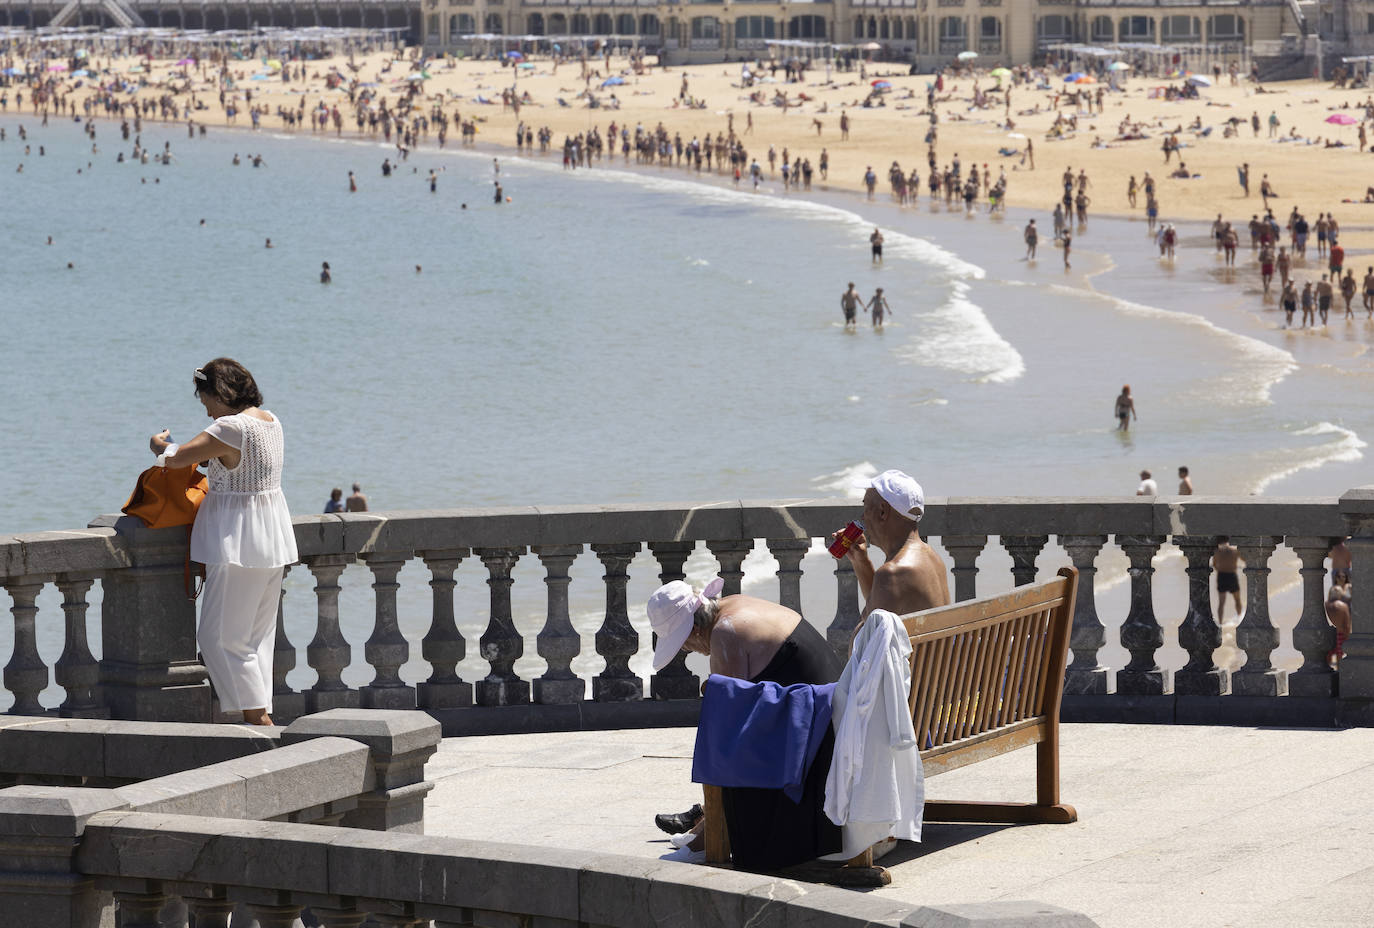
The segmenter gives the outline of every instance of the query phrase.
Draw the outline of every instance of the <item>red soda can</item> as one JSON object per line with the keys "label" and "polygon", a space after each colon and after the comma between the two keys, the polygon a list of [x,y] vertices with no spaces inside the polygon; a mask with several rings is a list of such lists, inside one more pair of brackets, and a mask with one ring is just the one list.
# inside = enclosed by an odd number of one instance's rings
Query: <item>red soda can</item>
{"label": "red soda can", "polygon": [[833,542],[828,546],[829,553],[837,559],[843,558],[862,534],[864,529],[861,523],[856,521],[851,521],[837,536]]}

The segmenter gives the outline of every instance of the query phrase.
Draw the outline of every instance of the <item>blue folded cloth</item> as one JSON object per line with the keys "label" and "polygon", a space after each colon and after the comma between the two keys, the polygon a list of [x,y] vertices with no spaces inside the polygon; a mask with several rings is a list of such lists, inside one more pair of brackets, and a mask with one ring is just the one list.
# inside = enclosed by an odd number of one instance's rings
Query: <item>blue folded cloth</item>
{"label": "blue folded cloth", "polygon": [[692,781],[720,786],[781,789],[794,802],[799,802],[807,773],[830,726],[834,685],[795,684],[787,687],[770,681],[756,683],[714,674],[708,678],[703,695],[693,762]]}

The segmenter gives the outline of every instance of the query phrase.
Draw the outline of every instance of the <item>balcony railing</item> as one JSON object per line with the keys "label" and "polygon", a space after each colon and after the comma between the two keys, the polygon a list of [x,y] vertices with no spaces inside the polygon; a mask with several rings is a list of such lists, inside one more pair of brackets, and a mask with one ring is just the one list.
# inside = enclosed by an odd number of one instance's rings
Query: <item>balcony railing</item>
{"label": "balcony railing", "polygon": [[[656,508],[635,506],[312,516],[295,521],[302,564],[291,570],[275,651],[274,715],[286,719],[335,707],[424,708],[452,731],[499,728],[509,707],[526,706],[553,713],[588,704],[623,724],[691,719],[700,681],[680,657],[661,671],[641,678],[651,643],[640,603],[652,585],[687,575],[721,575],[728,593],[741,591],[746,559],[765,560],[774,579],[757,591],[806,614],[841,648],[861,616],[854,572],[818,550],[830,532],[858,514],[854,503],[818,502]],[[1027,583],[1068,560],[1083,576],[1066,685],[1066,712],[1128,711],[1121,697],[1222,696],[1235,712],[1246,697],[1311,696],[1332,712],[1338,676],[1326,659],[1336,643],[1323,606],[1322,563],[1333,540],[1353,532],[1357,592],[1374,588],[1374,536],[1353,492],[1341,501],[1237,499],[931,501],[921,528],[951,561],[956,598],[972,598],[980,567],[1009,557],[1013,582]],[[0,581],[12,599],[14,645],[2,677],[15,714],[84,717],[210,719],[210,696],[194,645],[195,610],[181,591],[185,531],[149,531],[125,518],[114,527],[0,538]],[[1245,562],[1246,613],[1226,648],[1209,600],[1210,559],[1218,535],[1231,535]],[[1187,615],[1171,634],[1187,660],[1169,668],[1156,663],[1165,629],[1154,612],[1154,572],[1163,550],[1186,561],[1187,599],[1169,604],[1167,616]],[[1126,614],[1099,617],[1093,583],[1102,557],[1131,588]],[[370,582],[369,620],[341,609],[341,592],[360,595],[359,564]],[[1273,570],[1281,587],[1301,586],[1300,603],[1286,603],[1277,623],[1269,612]],[[101,660],[91,654],[92,590],[99,583]],[[1102,662],[1109,634],[1130,657],[1115,673]],[[1347,644],[1355,667],[1374,666],[1374,637],[1367,652]],[[401,589],[406,565],[423,569],[427,582]],[[1275,664],[1282,636],[1296,654],[1287,669]],[[59,607],[38,605],[53,587],[61,599]],[[1343,660],[1340,693],[1349,696]]]}
{"label": "balcony railing", "polygon": [[981,55],[994,55],[1001,54],[1002,50],[1002,39],[999,37],[995,38],[980,38],[978,45],[978,50]]}

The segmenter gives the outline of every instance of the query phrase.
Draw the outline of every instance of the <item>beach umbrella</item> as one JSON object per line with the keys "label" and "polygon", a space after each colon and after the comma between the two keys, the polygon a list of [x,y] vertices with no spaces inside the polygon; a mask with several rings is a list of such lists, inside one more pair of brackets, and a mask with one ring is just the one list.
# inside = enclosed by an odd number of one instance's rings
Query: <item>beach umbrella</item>
{"label": "beach umbrella", "polygon": [[1090,75],[1083,74],[1073,82],[1076,84],[1091,84],[1096,82],[1095,78]]}
{"label": "beach umbrella", "polygon": [[47,71],[52,72],[66,71],[69,67],[65,64],[61,63],[55,63],[47,66]]}
{"label": "beach umbrella", "polygon": [[1065,76],[1063,79],[1065,83],[1074,83],[1086,75],[1082,72],[1074,72]]}
{"label": "beach umbrella", "polygon": [[511,50],[506,53],[506,57],[510,59],[520,59],[524,57],[520,51],[516,50]]}
{"label": "beach umbrella", "polygon": [[958,60],[965,61],[976,59],[979,56],[977,52],[970,50],[960,52],[957,56]]}
{"label": "beach umbrella", "polygon": [[1198,86],[1204,86],[1208,87],[1212,85],[1212,81],[1208,78],[1202,75],[1192,75],[1188,77],[1188,83]]}
{"label": "beach umbrella", "polygon": [[602,87],[623,85],[625,82],[623,78],[617,75],[613,75],[605,80],[601,84]]}
{"label": "beach umbrella", "polygon": [[270,59],[265,62],[266,67],[273,70],[280,70],[282,67],[282,62],[277,59]]}
{"label": "beach umbrella", "polygon": [[876,42],[869,42],[859,47],[863,50],[874,51],[881,50],[882,46]]}
{"label": "beach umbrella", "polygon": [[8,76],[15,76],[24,73],[17,68],[11,67],[0,70],[0,74]]}
{"label": "beach umbrella", "polygon": [[871,86],[875,88],[891,88],[891,83],[885,79],[876,79],[871,82]]}
{"label": "beach umbrella", "polygon": [[1353,125],[1358,123],[1358,119],[1345,114],[1337,113],[1326,118],[1325,122],[1338,125]]}
{"label": "beach umbrella", "polygon": [[1025,134],[1016,132],[1012,132],[1007,135],[1008,138],[1017,139],[1026,139],[1027,136]]}
{"label": "beach umbrella", "polygon": [[516,66],[520,69],[535,69],[535,64],[528,62],[522,62]]}
{"label": "beach umbrella", "polygon": [[72,76],[83,77],[88,76],[92,76],[92,72],[85,69],[79,69],[72,72]]}
{"label": "beach umbrella", "polygon": [[991,76],[999,78],[1009,76],[1013,73],[1011,70],[1005,67],[1000,67],[993,69],[990,73]]}
{"label": "beach umbrella", "polygon": [[1108,66],[1108,70],[1113,71],[1125,71],[1131,69],[1131,65],[1121,61],[1116,61]]}
{"label": "beach umbrella", "polygon": [[187,57],[181,59],[176,62],[176,66],[194,66],[196,63],[196,59]]}

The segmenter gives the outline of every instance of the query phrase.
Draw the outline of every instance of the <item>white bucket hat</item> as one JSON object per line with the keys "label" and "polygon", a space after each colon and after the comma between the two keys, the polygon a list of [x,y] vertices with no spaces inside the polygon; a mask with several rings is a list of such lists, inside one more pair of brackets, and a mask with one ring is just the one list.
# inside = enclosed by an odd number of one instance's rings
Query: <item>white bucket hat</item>
{"label": "white bucket hat", "polygon": [[717,577],[707,584],[701,593],[696,593],[689,584],[682,581],[672,581],[662,586],[652,594],[647,603],[647,610],[653,631],[659,638],[654,652],[653,667],[655,671],[662,670],[681,650],[693,628],[694,614],[706,601],[716,598],[721,593],[724,583],[722,578]]}
{"label": "white bucket hat", "polygon": [[915,479],[900,470],[890,469],[860,483],[860,487],[864,489],[872,488],[900,515],[910,520],[919,521],[923,514],[924,506],[924,499],[922,487]]}

